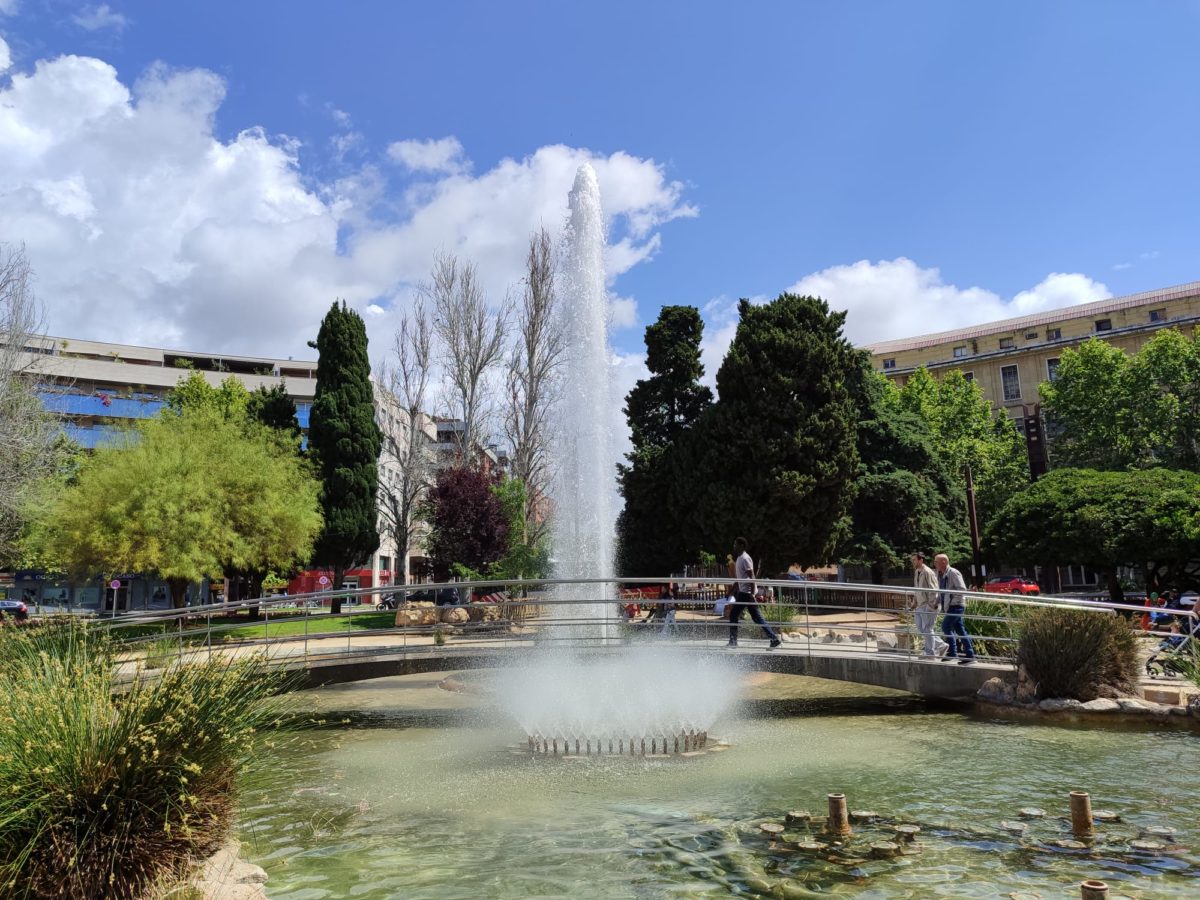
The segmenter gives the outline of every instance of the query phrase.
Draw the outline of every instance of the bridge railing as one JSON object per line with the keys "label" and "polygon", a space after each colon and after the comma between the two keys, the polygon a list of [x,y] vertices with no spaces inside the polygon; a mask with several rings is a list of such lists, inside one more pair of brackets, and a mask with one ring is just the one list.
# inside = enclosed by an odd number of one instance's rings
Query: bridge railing
{"label": "bridge railing", "polygon": [[[178,657],[264,651],[280,661],[385,654],[423,654],[523,648],[534,646],[606,647],[625,642],[664,640],[699,649],[716,649],[740,635],[742,647],[761,648],[763,633],[749,615],[734,624],[716,611],[729,590],[729,578],[629,578],[625,579],[554,579],[462,582],[329,591],[132,614],[97,625],[125,645],[131,662],[150,667]],[[782,653],[874,653],[897,659],[917,659],[925,648],[911,608],[920,597],[915,591],[888,586],[782,580],[757,580],[764,595],[756,610],[782,639]],[[1014,656],[1021,620],[1030,608],[1055,606],[1083,609],[1099,614],[1141,615],[1145,608],[1064,598],[949,591],[941,594],[961,597],[966,609],[964,621],[979,659],[1008,663]],[[351,606],[335,617],[323,605],[333,599],[381,599],[378,605]],[[655,596],[674,583],[678,596]]]}

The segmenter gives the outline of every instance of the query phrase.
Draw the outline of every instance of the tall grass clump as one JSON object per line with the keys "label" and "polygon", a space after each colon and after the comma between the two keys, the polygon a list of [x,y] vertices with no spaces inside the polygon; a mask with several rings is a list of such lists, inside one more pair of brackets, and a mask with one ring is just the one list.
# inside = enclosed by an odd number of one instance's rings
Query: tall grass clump
{"label": "tall grass clump", "polygon": [[1037,696],[1087,701],[1097,698],[1105,687],[1120,691],[1129,690],[1137,679],[1137,639],[1125,618],[1096,611],[1053,608],[1036,608],[1027,615],[1023,624],[1017,655],[1018,661],[1036,684]]}
{"label": "tall grass clump", "polygon": [[121,684],[122,664],[117,646],[80,624],[0,631],[0,895],[20,897],[134,898],[218,847],[231,826],[239,778],[265,748],[282,715],[281,678],[268,672],[262,659],[236,663],[224,658],[172,663],[154,674]]}

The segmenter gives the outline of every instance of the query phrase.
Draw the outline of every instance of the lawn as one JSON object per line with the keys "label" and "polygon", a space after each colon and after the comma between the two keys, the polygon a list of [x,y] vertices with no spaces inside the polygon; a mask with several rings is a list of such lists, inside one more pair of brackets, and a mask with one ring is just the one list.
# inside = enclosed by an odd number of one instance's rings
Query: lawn
{"label": "lawn", "polygon": [[[287,610],[253,620],[240,616],[217,617],[212,620],[214,640],[252,640],[267,637],[273,639],[297,636],[379,630],[393,627],[396,615],[395,611],[377,611],[369,609],[332,616],[326,612],[314,610],[308,612]],[[116,641],[161,636],[168,639],[180,634],[179,622],[166,622],[117,626],[109,632]],[[188,643],[204,639],[208,622],[200,616],[185,624],[182,633]]]}

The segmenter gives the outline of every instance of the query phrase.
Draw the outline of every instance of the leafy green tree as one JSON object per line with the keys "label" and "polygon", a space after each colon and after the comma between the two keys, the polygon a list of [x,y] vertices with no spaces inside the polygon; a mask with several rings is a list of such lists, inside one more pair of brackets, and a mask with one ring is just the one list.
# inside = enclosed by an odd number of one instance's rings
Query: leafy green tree
{"label": "leafy green tree", "polygon": [[181,607],[187,584],[234,570],[287,569],[307,558],[321,523],[317,500],[319,486],[305,462],[283,445],[279,436],[261,425],[230,421],[214,410],[199,410],[142,421],[115,445],[102,447],[83,460],[76,475],[47,507],[39,524],[41,552],[65,571],[88,576],[123,571],[155,573],[169,583],[174,604]]}
{"label": "leafy green tree", "polygon": [[763,571],[781,570],[793,561],[808,566],[826,563],[845,535],[858,461],[856,442],[858,407],[855,393],[860,364],[857,353],[841,333],[846,313],[832,312],[822,299],[786,294],[763,306],[740,301],[738,330],[717,376],[719,399],[680,441],[682,447],[673,464],[671,502],[685,522],[690,545],[724,554],[736,535],[746,536]]}
{"label": "leafy green tree", "polygon": [[526,487],[520,479],[509,477],[492,486],[492,491],[499,501],[502,513],[507,525],[507,548],[503,556],[486,570],[487,578],[500,579],[541,578],[549,573],[549,547],[545,538],[531,542],[525,534]]}
{"label": "leafy green tree", "polygon": [[965,500],[963,484],[937,447],[930,427],[919,415],[900,407],[898,390],[887,378],[871,371],[866,357],[862,379],[862,406],[857,435],[859,463],[855,497],[850,512],[851,532],[841,552],[843,561],[870,567],[872,583],[882,584],[884,574],[890,569],[905,566],[912,551],[933,549],[959,559],[969,549],[965,531]]}
{"label": "leafy green tree", "polygon": [[618,465],[620,489],[625,503],[618,520],[618,559],[621,572],[630,576],[667,575],[686,560],[688,554],[670,502],[671,455],[678,437],[691,426],[712,403],[712,390],[699,383],[704,371],[699,357],[703,325],[698,309],[688,306],[665,306],[645,333],[649,378],[638,381],[626,398],[625,413],[630,426],[633,449],[627,456],[628,465]]}
{"label": "leafy green tree", "polygon": [[1056,469],[1008,500],[990,524],[986,536],[995,551],[1006,559],[1041,565],[1082,564],[1106,575],[1113,600],[1118,602],[1123,595],[1117,576],[1118,567],[1129,566],[1143,569],[1152,588],[1184,587],[1200,574],[1200,474],[1162,469],[1105,472],[1085,469]]}
{"label": "leafy green tree", "polygon": [[[345,570],[366,561],[379,545],[377,504],[378,464],[383,436],[376,422],[365,326],[359,314],[336,301],[322,322],[316,342],[311,345],[318,351],[317,385],[310,417],[309,450],[315,456],[322,485],[321,502],[324,524],[314,551],[314,562],[333,568],[335,589],[341,585]],[[332,615],[341,612],[341,598],[335,595],[331,604]]]}
{"label": "leafy green tree", "polygon": [[478,468],[463,466],[442,469],[429,493],[425,517],[431,528],[425,545],[437,579],[443,580],[451,574],[482,573],[501,560],[508,549],[509,523],[514,511],[512,504],[517,499],[512,492],[505,498],[497,494],[493,480]]}
{"label": "leafy green tree", "polygon": [[[965,378],[961,371],[953,369],[937,380],[925,368],[918,368],[899,391],[898,407],[914,414],[926,423],[932,433],[935,448],[954,477],[962,479],[966,465],[971,467],[976,489],[976,507],[982,528],[1012,494],[1023,489],[1029,482],[1028,460],[1024,442],[1015,424],[1003,411],[994,412],[978,386]],[[959,525],[964,532],[967,528],[965,507],[960,507]]]}
{"label": "leafy green tree", "polygon": [[268,388],[263,386],[250,393],[247,403],[247,415],[264,425],[289,435],[298,446],[302,430],[296,417],[296,404],[289,395],[285,384],[280,383]]}
{"label": "leafy green tree", "polygon": [[206,410],[216,412],[229,420],[241,420],[246,416],[250,398],[250,394],[240,380],[233,376],[226,377],[219,386],[212,386],[201,371],[190,370],[166,396],[168,409],[178,414],[188,411]]}
{"label": "leafy green tree", "polygon": [[1159,332],[1134,356],[1097,338],[1063,352],[1055,380],[1041,384],[1041,396],[1048,425],[1051,460],[1056,466],[1113,469],[1155,466],[1200,471],[1200,343],[1172,328]]}

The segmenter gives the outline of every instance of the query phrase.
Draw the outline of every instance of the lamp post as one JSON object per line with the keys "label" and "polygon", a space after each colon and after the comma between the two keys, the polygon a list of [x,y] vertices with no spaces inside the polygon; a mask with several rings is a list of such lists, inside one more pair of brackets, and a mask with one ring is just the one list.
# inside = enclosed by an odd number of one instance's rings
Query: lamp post
{"label": "lamp post", "polygon": [[974,482],[971,468],[968,463],[965,468],[968,513],[973,562],[972,569],[971,587],[978,589],[982,586],[983,574],[979,526],[976,508]]}

